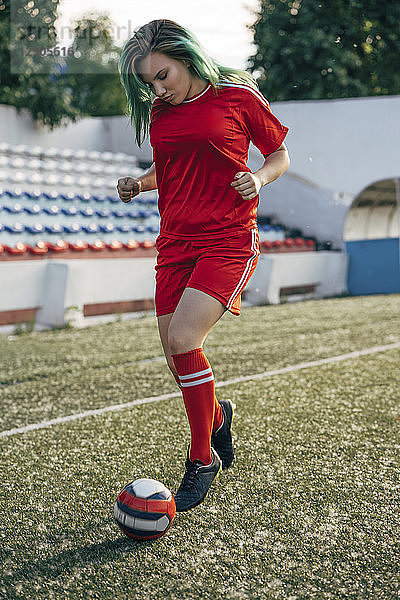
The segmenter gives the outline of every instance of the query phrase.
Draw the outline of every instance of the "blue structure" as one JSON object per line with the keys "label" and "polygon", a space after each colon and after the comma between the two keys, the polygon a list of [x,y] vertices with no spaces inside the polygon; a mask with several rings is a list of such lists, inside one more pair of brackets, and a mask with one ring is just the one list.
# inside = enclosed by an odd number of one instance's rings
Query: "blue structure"
{"label": "blue structure", "polygon": [[381,181],[369,186],[358,195],[354,200],[347,216],[344,229],[344,238],[346,251],[349,256],[348,289],[352,295],[360,295],[394,293],[400,293],[400,284],[399,199],[400,189],[399,180],[390,179]]}

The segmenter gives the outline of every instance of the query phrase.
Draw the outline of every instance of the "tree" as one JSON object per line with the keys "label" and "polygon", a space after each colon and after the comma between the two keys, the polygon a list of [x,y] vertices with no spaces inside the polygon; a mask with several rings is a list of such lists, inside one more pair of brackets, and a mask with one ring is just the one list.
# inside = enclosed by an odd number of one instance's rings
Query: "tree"
{"label": "tree", "polygon": [[74,39],[71,47],[73,51],[66,59],[66,76],[62,74],[61,78],[66,77],[66,84],[71,94],[71,105],[83,114],[94,116],[100,116],[123,115],[126,108],[126,96],[120,80],[118,70],[119,48],[114,44],[111,34],[113,25],[111,19],[105,15],[96,15],[92,14],[75,22],[74,29]]}
{"label": "tree", "polygon": [[70,98],[65,89],[59,86],[57,82],[53,80],[49,71],[49,64],[42,55],[47,47],[54,44],[55,38],[54,22],[57,17],[58,0],[41,0],[38,9],[33,1],[25,2],[18,0],[7,0],[0,5],[0,103],[13,105],[19,110],[24,108],[29,110],[35,120],[52,127],[63,123],[69,120],[76,120],[79,114],[71,105]]}
{"label": "tree", "polygon": [[400,51],[399,25],[400,19],[400,3],[377,2],[373,0],[262,0],[256,22],[252,26],[257,52],[249,58],[248,67],[257,79],[263,93],[272,101],[306,99],[337,98],[396,94],[400,94],[400,73],[398,66]]}
{"label": "tree", "polygon": [[[25,109],[30,112],[34,120],[51,128],[66,124],[87,115],[115,115],[124,113],[126,102],[123,88],[119,80],[117,64],[119,51],[112,41],[110,32],[112,24],[108,17],[92,16],[82,19],[75,24],[73,43],[67,48],[65,42],[59,46],[54,25],[57,15],[59,0],[24,0],[6,0],[0,3],[0,103],[15,106],[18,110]],[[91,38],[85,37],[89,33]]]}

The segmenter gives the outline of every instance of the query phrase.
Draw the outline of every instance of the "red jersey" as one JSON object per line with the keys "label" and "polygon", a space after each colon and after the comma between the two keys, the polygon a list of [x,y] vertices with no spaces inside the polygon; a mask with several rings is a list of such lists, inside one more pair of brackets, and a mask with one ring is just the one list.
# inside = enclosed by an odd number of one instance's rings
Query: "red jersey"
{"label": "red jersey", "polygon": [[237,171],[252,171],[247,166],[249,143],[253,142],[265,157],[280,147],[288,131],[272,113],[268,102],[260,92],[248,85],[228,82],[220,82],[217,96],[210,83],[203,91],[192,98],[174,106],[158,98],[153,102],[150,127],[150,141],[153,148],[153,160],[155,164],[159,198],[159,209],[161,220],[160,233],[165,236],[175,238],[201,239],[221,236],[256,226],[258,195],[251,200],[246,200],[230,185]]}

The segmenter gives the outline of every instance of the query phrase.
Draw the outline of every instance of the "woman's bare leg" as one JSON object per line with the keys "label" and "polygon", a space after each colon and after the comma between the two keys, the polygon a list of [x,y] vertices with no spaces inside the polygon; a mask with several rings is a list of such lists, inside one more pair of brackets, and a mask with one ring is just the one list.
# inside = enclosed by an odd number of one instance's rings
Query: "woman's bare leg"
{"label": "woman's bare leg", "polygon": [[171,354],[183,353],[201,347],[207,335],[211,329],[222,316],[226,310],[222,303],[209,295],[199,290],[190,287],[186,288],[170,321],[168,331],[168,347]]}

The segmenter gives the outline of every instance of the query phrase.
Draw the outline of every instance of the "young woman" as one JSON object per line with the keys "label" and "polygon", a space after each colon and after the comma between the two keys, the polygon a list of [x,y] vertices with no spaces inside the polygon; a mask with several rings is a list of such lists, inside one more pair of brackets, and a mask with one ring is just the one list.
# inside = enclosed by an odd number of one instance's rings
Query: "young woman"
{"label": "young woman", "polygon": [[[118,180],[117,190],[122,201],[127,202],[142,191],[158,189],[161,223],[157,246],[155,305],[160,336],[168,365],[181,389],[191,431],[191,441],[182,482],[175,496],[177,511],[189,510],[203,501],[218,471],[230,467],[234,457],[231,433],[233,408],[231,402],[215,399],[213,372],[202,348],[206,335],[227,310],[239,316],[241,293],[255,269],[260,254],[256,221],[259,189],[277,179],[289,166],[288,154],[283,141],[288,130],[271,112],[269,105],[249,73],[221,66],[209,57],[192,33],[172,20],[153,20],[139,29],[125,45],[119,63],[120,75],[126,92],[131,119],[139,147],[149,130],[154,162],[146,173],[139,178],[125,177]],[[254,143],[265,157],[264,165],[253,173],[247,166],[249,141]]]}

